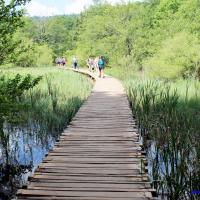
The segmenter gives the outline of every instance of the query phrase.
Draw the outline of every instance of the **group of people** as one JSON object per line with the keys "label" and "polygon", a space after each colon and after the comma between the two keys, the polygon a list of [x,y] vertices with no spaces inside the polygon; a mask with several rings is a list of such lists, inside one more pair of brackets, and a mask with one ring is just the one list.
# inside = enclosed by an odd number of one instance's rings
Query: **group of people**
{"label": "group of people", "polygon": [[98,56],[100,57],[92,58],[94,57],[89,57],[86,62],[87,62],[87,65],[89,69],[89,71],[93,71],[93,72],[95,71],[99,73],[99,77],[102,78],[104,77],[104,73],[105,63],[106,65],[105,60],[103,56]]}
{"label": "group of people", "polygon": [[[90,56],[87,60],[86,62],[89,69],[89,71],[93,72],[97,71],[95,72],[99,73],[99,76],[100,78],[104,78],[104,69],[106,64],[105,60],[103,56],[95,57],[95,58]],[[57,66],[65,66],[67,63],[67,59],[64,57],[57,57],[55,61]],[[73,56],[72,61],[72,67],[75,69],[79,68],[78,67],[78,60],[76,56]]]}
{"label": "group of people", "polygon": [[55,61],[56,65],[59,66],[65,66],[67,63],[67,61],[65,57],[57,57]]}

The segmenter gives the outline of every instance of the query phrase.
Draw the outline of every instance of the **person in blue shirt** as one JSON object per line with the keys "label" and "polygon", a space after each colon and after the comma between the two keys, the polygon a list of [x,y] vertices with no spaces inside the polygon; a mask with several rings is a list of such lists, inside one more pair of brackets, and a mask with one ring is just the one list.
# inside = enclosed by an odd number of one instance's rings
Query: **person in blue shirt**
{"label": "person in blue shirt", "polygon": [[105,65],[105,61],[103,57],[104,56],[100,56],[99,60],[98,61],[99,72],[99,76],[100,78],[104,78],[104,73]]}

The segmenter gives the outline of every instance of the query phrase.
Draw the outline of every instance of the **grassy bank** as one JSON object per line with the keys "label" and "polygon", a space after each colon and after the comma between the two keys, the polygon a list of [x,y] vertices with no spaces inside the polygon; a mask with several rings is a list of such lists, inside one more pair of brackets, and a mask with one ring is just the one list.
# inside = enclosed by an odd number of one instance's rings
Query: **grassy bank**
{"label": "grassy bank", "polygon": [[26,92],[20,100],[29,105],[26,111],[29,115],[29,119],[33,120],[41,124],[44,129],[50,129],[54,132],[60,132],[67,124],[72,118],[85,99],[87,98],[90,93],[92,87],[92,83],[87,77],[68,71],[63,71],[56,68],[50,67],[44,68],[11,68],[3,70],[3,73],[10,77],[14,76],[18,73],[21,75],[31,74],[32,77],[42,76],[42,80],[32,89]]}

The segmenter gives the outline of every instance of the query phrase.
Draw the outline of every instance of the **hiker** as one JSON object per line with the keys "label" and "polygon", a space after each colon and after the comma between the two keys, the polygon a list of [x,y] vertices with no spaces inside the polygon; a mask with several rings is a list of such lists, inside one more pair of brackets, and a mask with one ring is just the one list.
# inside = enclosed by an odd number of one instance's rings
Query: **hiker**
{"label": "hiker", "polygon": [[94,59],[90,57],[89,57],[87,61],[87,65],[89,69],[89,71],[94,71]]}
{"label": "hiker", "polygon": [[99,60],[98,61],[99,75],[100,78],[104,78],[104,71],[105,65],[105,61],[103,57],[104,56],[100,56]]}
{"label": "hiker", "polygon": [[86,64],[89,70],[90,70],[90,66],[89,61],[90,58],[89,57],[86,61]]}
{"label": "hiker", "polygon": [[76,56],[74,56],[72,60],[74,70],[75,69],[77,69],[78,65],[78,60]]}
{"label": "hiker", "polygon": [[65,66],[66,65],[66,61],[65,57],[62,57],[62,63],[61,61],[62,66]]}
{"label": "hiker", "polygon": [[98,65],[99,57],[96,57],[94,60],[94,66],[96,73],[99,73],[99,69]]}
{"label": "hiker", "polygon": [[91,60],[91,64],[90,62],[92,72],[96,71],[95,70],[95,65],[93,57]]}
{"label": "hiker", "polygon": [[60,66],[62,62],[62,59],[59,57],[57,57],[55,61],[57,66]]}

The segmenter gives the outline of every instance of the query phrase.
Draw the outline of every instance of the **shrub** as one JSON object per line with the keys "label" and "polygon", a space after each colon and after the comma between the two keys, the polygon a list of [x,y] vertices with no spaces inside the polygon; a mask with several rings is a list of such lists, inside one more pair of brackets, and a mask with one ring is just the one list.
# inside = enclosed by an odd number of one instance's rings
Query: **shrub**
{"label": "shrub", "polygon": [[197,38],[193,35],[189,33],[184,32],[178,33],[174,36],[174,37],[166,39],[163,43],[161,49],[151,58],[144,63],[151,72],[153,76],[154,75],[166,78],[175,78],[181,75],[182,76],[184,77],[189,74],[191,75],[195,75],[199,68],[200,54],[200,45]]}
{"label": "shrub", "polygon": [[18,33],[16,33],[14,40],[20,43],[12,54],[10,58],[10,61],[14,64],[21,67],[32,67],[36,65],[36,60],[37,56],[35,46],[32,40],[26,37],[22,36],[21,35],[19,31]]}
{"label": "shrub", "polygon": [[39,66],[47,66],[52,65],[53,61],[53,53],[52,49],[49,48],[48,45],[39,45],[41,46],[36,46],[36,52],[38,56],[37,55],[36,64]]}

